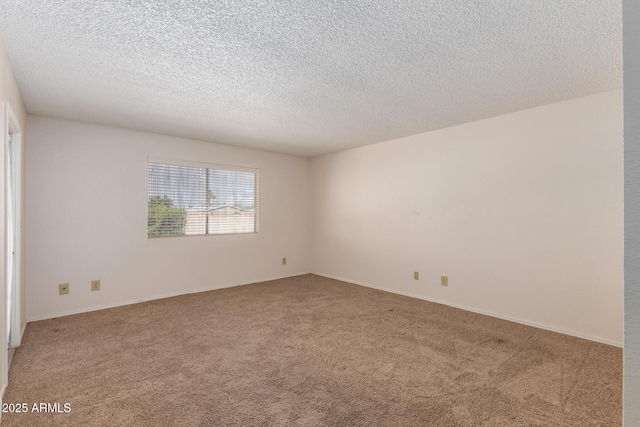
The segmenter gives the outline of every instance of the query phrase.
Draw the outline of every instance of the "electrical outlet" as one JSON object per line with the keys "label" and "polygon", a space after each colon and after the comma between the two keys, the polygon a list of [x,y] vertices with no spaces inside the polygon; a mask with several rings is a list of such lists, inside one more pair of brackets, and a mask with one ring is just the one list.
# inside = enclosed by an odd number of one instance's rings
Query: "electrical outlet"
{"label": "electrical outlet", "polygon": [[288,258],[284,257],[282,259],[282,265],[286,265],[287,263],[287,259]]}
{"label": "electrical outlet", "polygon": [[419,280],[419,272],[415,271],[414,271],[414,276],[413,274],[414,280]]}
{"label": "electrical outlet", "polygon": [[100,280],[92,280],[91,283],[91,291],[99,291],[100,289]]}
{"label": "electrical outlet", "polygon": [[59,295],[64,295],[69,294],[69,284],[67,283],[62,283],[64,284],[59,284]]}
{"label": "electrical outlet", "polygon": [[448,286],[448,276],[441,276],[441,286]]}

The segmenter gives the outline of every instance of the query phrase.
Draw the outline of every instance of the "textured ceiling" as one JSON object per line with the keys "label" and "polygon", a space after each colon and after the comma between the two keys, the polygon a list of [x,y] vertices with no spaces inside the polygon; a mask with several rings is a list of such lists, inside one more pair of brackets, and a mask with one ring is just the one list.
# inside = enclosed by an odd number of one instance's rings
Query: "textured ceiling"
{"label": "textured ceiling", "polygon": [[0,4],[0,30],[28,111],[34,113],[308,156],[369,144],[622,87],[622,59],[621,0],[459,0],[284,1],[112,0],[3,0]]}

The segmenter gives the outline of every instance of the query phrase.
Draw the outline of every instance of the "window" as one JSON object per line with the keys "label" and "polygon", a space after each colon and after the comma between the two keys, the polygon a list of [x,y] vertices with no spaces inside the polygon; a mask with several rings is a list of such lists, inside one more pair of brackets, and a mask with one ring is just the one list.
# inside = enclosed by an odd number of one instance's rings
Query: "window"
{"label": "window", "polygon": [[148,158],[148,238],[160,237],[247,233],[257,232],[258,218],[258,170],[247,168]]}

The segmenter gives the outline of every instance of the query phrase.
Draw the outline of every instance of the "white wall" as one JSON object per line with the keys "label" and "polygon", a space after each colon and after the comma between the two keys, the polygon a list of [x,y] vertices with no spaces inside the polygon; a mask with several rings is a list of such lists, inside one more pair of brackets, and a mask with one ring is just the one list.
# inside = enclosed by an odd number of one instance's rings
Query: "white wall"
{"label": "white wall", "polygon": [[624,192],[625,204],[625,317],[624,405],[624,424],[631,427],[640,425],[640,352],[640,95],[640,3],[635,0],[625,0],[623,9],[624,51],[624,164],[625,186]]}
{"label": "white wall", "polygon": [[[2,122],[1,129],[4,125],[4,106],[5,100],[9,102],[22,130],[22,137],[23,151],[26,144],[26,112],[19,89],[16,82],[11,65],[8,59],[2,39],[0,38],[0,119]],[[20,287],[22,309],[21,314],[21,331],[26,324],[25,307],[25,267],[23,262]],[[3,283],[4,273],[4,227],[0,226],[0,282]],[[5,311],[4,290],[0,294],[0,331],[6,327],[5,323]],[[4,357],[0,357],[0,390],[4,390],[7,384],[4,381],[4,373],[6,369],[6,361]],[[4,181],[4,136],[0,137],[1,144],[0,149],[0,176]],[[0,224],[4,224],[4,184],[0,185]],[[22,230],[22,235],[24,240],[25,221],[24,214],[24,205],[23,203]],[[23,154],[23,169],[22,181],[24,189],[25,171],[24,165],[25,157]],[[25,247],[23,244],[22,251],[22,259],[25,260]]]}
{"label": "white wall", "polygon": [[[308,196],[309,160],[304,158],[121,129],[29,115],[28,120],[29,137],[27,183],[27,317],[32,320],[183,293],[249,283],[308,272]],[[259,234],[205,236],[178,238],[147,239],[147,156],[171,158],[260,168],[260,230]],[[70,282],[70,295],[58,296],[58,283]],[[101,292],[90,292],[91,279],[101,279]],[[286,255],[289,265],[281,266],[281,260]]]}
{"label": "white wall", "polygon": [[[26,155],[25,157],[27,115],[25,107],[10,64],[5,49],[2,39],[0,38],[0,110],[2,121],[4,121],[4,102],[8,100],[21,128],[22,132],[21,136],[22,140],[22,187],[25,188],[26,166]],[[26,300],[25,263],[23,262],[22,266],[20,287],[21,297],[21,331],[26,324]],[[25,199],[23,196],[22,201],[22,239],[24,243],[25,237]],[[0,204],[2,204],[2,209],[0,209],[0,216],[4,223],[4,187],[0,185]],[[4,177],[4,150],[0,150],[0,176]],[[26,247],[23,243],[21,257],[24,261],[26,254]],[[1,242],[4,242],[4,228],[0,227]],[[0,250],[1,259],[4,259],[4,247],[2,243]],[[4,278],[4,264],[0,263],[0,272]],[[4,311],[4,303],[0,305]],[[4,298],[3,293],[0,298]]]}
{"label": "white wall", "polygon": [[[622,91],[613,91],[315,158],[311,167],[311,270],[315,273],[461,307],[618,345],[623,341],[623,252]],[[440,275],[449,275],[449,287],[440,287]],[[413,271],[420,271],[420,281],[413,281]]]}

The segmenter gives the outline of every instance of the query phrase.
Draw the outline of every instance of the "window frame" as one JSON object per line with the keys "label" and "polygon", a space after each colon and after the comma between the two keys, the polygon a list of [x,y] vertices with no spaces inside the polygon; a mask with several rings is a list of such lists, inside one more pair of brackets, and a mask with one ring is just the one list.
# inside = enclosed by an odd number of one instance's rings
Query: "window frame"
{"label": "window frame", "polygon": [[149,197],[149,164],[151,163],[168,165],[173,166],[179,166],[199,168],[205,168],[211,170],[246,172],[254,174],[255,208],[254,223],[254,231],[225,233],[193,234],[158,236],[149,236],[147,230],[147,240],[153,240],[171,238],[222,236],[247,235],[259,234],[260,202],[260,193],[259,189],[260,175],[259,168],[243,166],[201,162],[179,159],[147,156],[146,162],[147,168],[147,225],[148,223],[149,209],[148,205]]}

